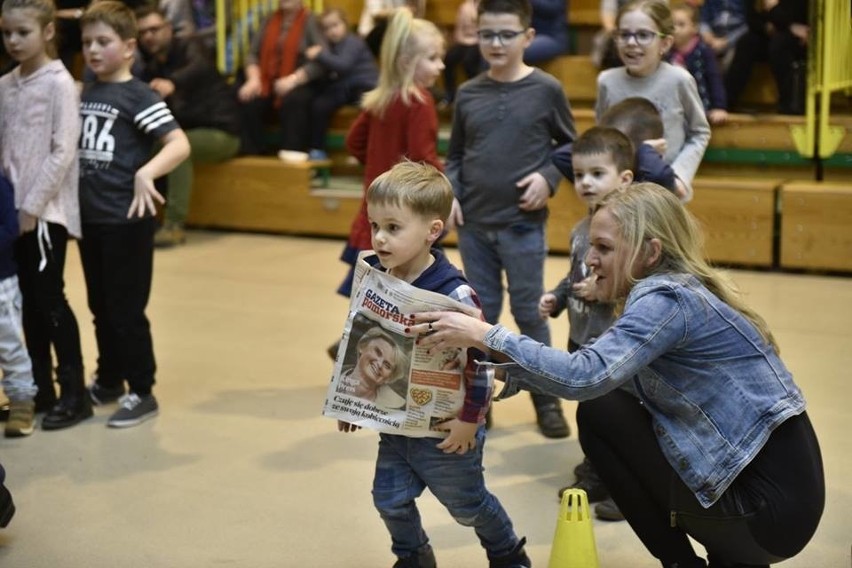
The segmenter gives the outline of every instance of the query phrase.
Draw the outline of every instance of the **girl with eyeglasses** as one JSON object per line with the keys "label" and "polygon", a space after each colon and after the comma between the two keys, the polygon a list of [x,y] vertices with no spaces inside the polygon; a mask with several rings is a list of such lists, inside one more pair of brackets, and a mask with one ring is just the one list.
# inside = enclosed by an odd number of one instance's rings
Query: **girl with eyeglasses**
{"label": "girl with eyeglasses", "polygon": [[619,56],[624,66],[601,72],[598,78],[598,90],[596,113],[598,120],[612,106],[629,97],[642,97],[651,101],[660,111],[664,125],[664,138],[653,142],[666,162],[670,163],[675,173],[675,193],[684,203],[692,198],[692,181],[709,142],[710,129],[694,78],[685,69],[676,67],[664,61],[666,54],[672,48],[674,27],[670,9],[663,0],[632,0],[619,9],[614,37]]}

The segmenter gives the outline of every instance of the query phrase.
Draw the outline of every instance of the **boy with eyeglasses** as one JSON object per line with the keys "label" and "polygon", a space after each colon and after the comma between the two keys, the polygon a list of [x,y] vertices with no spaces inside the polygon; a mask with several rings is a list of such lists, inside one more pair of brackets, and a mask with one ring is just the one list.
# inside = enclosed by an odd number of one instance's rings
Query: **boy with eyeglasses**
{"label": "boy with eyeglasses", "polygon": [[[524,63],[524,52],[536,33],[530,26],[531,8],[528,0],[481,0],[478,9],[478,34],[481,52],[489,67],[488,71],[462,85],[456,96],[452,132],[445,170],[453,185],[455,197],[450,223],[457,228],[459,248],[467,278],[480,297],[485,318],[492,324],[499,321],[503,302],[503,273],[507,279],[511,312],[522,333],[546,344],[551,343],[548,323],[538,316],[538,300],[544,291],[543,274],[547,248],[545,233],[548,199],[555,193],[562,176],[551,160],[558,146],[563,153],[576,136],[573,117],[560,83],[553,77]],[[543,436],[563,439],[570,433],[559,402],[555,397],[532,393],[538,424]]]}

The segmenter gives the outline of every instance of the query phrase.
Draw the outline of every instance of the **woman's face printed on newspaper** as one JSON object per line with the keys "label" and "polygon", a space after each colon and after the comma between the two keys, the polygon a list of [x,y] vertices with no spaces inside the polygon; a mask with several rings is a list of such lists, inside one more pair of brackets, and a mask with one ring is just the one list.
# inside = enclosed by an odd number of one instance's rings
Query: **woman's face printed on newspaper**
{"label": "woman's face printed on newspaper", "polygon": [[359,354],[357,368],[361,381],[371,386],[377,386],[389,383],[394,374],[396,363],[396,348],[383,339],[374,339],[363,347]]}

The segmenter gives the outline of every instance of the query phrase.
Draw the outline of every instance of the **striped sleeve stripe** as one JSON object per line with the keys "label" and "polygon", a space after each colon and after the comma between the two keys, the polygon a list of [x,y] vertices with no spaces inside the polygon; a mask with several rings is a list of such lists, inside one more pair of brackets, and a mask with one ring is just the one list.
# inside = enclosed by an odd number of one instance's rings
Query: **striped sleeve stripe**
{"label": "striped sleeve stripe", "polygon": [[145,109],[134,117],[134,121],[145,133],[149,133],[163,124],[174,120],[170,110],[164,102],[159,102]]}

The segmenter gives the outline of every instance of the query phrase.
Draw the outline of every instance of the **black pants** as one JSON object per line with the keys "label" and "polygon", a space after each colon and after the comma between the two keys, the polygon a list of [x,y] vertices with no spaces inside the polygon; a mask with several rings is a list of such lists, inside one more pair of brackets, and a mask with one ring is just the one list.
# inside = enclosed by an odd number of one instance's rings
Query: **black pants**
{"label": "black pants", "polygon": [[468,45],[454,44],[447,52],[444,60],[445,68],[443,73],[445,92],[445,99],[449,102],[453,102],[457,86],[456,77],[458,65],[461,65],[466,77],[469,79],[475,76],[484,69],[484,62],[478,45]]}
{"label": "black pants", "polygon": [[577,417],[581,445],[627,520],[647,549],[665,565],[691,566],[696,558],[687,533],[707,548],[712,566],[765,565],[794,556],[805,546],[815,531],[822,513],[825,497],[824,478],[820,450],[807,414],[792,417],[777,427],[759,453],[713,506],[704,509],[664,457],[654,433],[650,413],[628,392],[617,390],[603,397],[579,404]]}
{"label": "black pants", "polygon": [[326,146],[326,137],[332,117],[337,110],[346,105],[354,105],[359,103],[364,93],[374,88],[375,84],[362,84],[352,83],[342,80],[324,82],[315,89],[315,95],[311,103],[311,114],[310,127],[311,131],[310,148],[325,150]]}
{"label": "black pants", "polygon": [[98,352],[98,383],[105,387],[115,387],[127,380],[131,392],[141,395],[151,394],[156,368],[149,322],[145,313],[151,290],[153,263],[153,238],[156,226],[154,217],[134,222],[123,224],[83,224],[83,238],[79,245],[87,288],[88,305],[93,315]]}
{"label": "black pants", "polygon": [[64,268],[67,248],[68,232],[61,224],[47,223],[47,235],[39,236],[37,229],[19,236],[15,246],[15,256],[23,302],[23,325],[27,347],[32,363],[34,379],[39,389],[39,399],[48,403],[55,398],[52,375],[52,348],[55,353],[60,380],[74,378],[75,384],[70,387],[79,387],[82,380],[83,364],[78,323],[65,295],[64,286]]}
{"label": "black pants", "polygon": [[795,36],[788,31],[779,31],[769,36],[759,33],[749,31],[738,40],[731,63],[725,78],[725,84],[729,108],[735,108],[743,91],[747,85],[756,61],[768,61],[778,89],[778,112],[782,114],[804,114],[806,80],[805,63],[806,49]]}
{"label": "black pants", "polygon": [[[308,151],[311,133],[311,105],[314,95],[314,87],[308,84],[296,88],[281,99],[277,107],[273,98],[258,98],[241,105],[241,115],[243,127],[241,146],[244,154],[259,155],[272,153],[280,149],[299,151]],[[266,125],[273,112],[277,118],[279,130],[278,148],[270,148],[266,141]]]}

